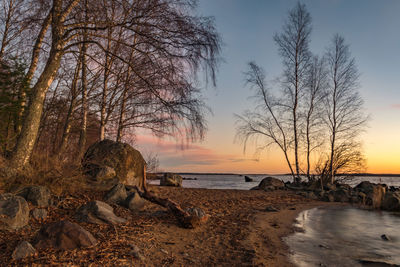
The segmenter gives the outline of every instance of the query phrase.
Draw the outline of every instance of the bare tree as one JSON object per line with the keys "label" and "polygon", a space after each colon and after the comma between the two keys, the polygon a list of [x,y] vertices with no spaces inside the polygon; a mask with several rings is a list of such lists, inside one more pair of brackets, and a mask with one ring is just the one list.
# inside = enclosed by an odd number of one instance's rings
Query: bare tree
{"label": "bare tree", "polygon": [[264,70],[253,62],[249,62],[249,69],[245,74],[247,83],[251,88],[255,90],[254,98],[257,105],[254,111],[246,110],[243,115],[236,115],[237,119],[237,136],[244,144],[244,149],[250,138],[261,138],[263,142],[257,149],[260,151],[265,149],[273,145],[277,146],[283,152],[284,156],[294,180],[296,179],[296,175],[291,164],[289,154],[292,141],[287,134],[289,131],[287,124],[287,119],[282,111],[282,106],[274,98],[270,93],[266,84]]}
{"label": "bare tree", "polygon": [[[182,130],[176,125],[185,126],[189,135],[202,137],[205,129],[204,118],[202,112],[203,107],[192,98],[197,89],[195,85],[198,71],[201,67],[206,75],[214,81],[220,47],[220,40],[212,21],[207,18],[192,15],[193,1],[185,0],[114,1],[103,1],[104,5],[97,1],[85,0],[54,0],[40,2],[41,16],[35,20],[38,29],[35,41],[30,52],[31,60],[26,80],[33,84],[21,131],[11,159],[12,166],[16,169],[20,169],[28,164],[37,136],[46,95],[56,76],[63,58],[69,53],[76,53],[77,48],[83,45],[87,45],[86,57],[92,60],[91,64],[103,64],[90,54],[94,48],[103,51],[117,59],[120,65],[128,65],[137,80],[146,85],[146,90],[152,95],[152,99],[164,105],[164,112],[155,113],[162,117],[166,114],[172,119],[184,118],[184,125],[178,123],[172,124],[172,128],[179,132]],[[185,78],[185,87],[179,84],[169,87],[167,91],[159,90],[168,76],[157,76],[162,80],[152,79],[153,75],[142,71],[135,66],[135,61],[131,62],[127,56],[132,49],[143,57],[147,58],[149,63],[148,68],[155,67],[155,71],[162,73],[165,67],[180,66],[172,69],[178,72],[185,70],[179,75]],[[122,38],[117,38],[111,34],[112,48],[117,43],[125,49],[119,50],[107,50],[105,43],[110,40],[110,29],[117,34],[123,29]],[[115,4],[117,15],[111,21],[103,16],[101,10]],[[185,91],[185,96],[190,96],[189,101],[182,101],[180,91]],[[138,41],[135,46],[132,36],[138,35]],[[117,99],[120,95],[114,90],[113,94]],[[113,73],[119,73],[116,68]],[[82,64],[82,71],[86,70]],[[147,105],[149,111],[151,106]]]}
{"label": "bare tree", "polygon": [[358,140],[360,134],[365,128],[368,117],[363,114],[363,102],[358,91],[359,84],[358,83],[359,74],[355,62],[350,53],[349,46],[345,44],[344,38],[337,34],[333,37],[331,46],[327,49],[326,56],[329,73],[329,84],[326,98],[324,103],[326,108],[325,122],[328,128],[329,140],[329,155],[328,174],[330,182],[334,183],[335,175],[340,171],[349,170],[350,166],[352,171],[358,170],[363,164],[364,159],[360,150],[360,143]]}
{"label": "bare tree", "polygon": [[324,142],[324,128],[322,127],[323,123],[323,103],[326,96],[327,77],[327,73],[324,59],[317,56],[314,56],[312,60],[308,74],[307,86],[305,88],[304,102],[305,106],[304,114],[305,120],[305,134],[306,156],[306,174],[309,180],[310,179],[311,167],[311,153],[316,149],[322,146]]}
{"label": "bare tree", "polygon": [[291,114],[292,118],[292,124],[295,167],[297,176],[300,175],[299,149],[300,135],[300,130],[299,113],[302,95],[307,83],[307,74],[309,70],[310,60],[311,54],[309,50],[309,46],[311,30],[311,17],[304,4],[298,2],[294,8],[289,11],[289,15],[287,20],[283,27],[283,32],[274,36],[274,39],[279,48],[279,52],[283,60],[284,70],[282,84],[287,100],[283,104]]}

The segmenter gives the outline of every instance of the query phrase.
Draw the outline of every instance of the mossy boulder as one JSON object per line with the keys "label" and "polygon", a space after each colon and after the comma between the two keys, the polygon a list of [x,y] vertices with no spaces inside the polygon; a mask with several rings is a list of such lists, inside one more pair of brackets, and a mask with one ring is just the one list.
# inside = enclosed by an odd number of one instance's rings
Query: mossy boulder
{"label": "mossy boulder", "polygon": [[128,144],[105,139],[106,140],[99,141],[90,146],[86,152],[82,160],[82,165],[85,172],[88,176],[97,181],[117,180],[119,182],[128,185],[137,186],[142,189],[145,185],[146,173],[146,163],[140,152]]}

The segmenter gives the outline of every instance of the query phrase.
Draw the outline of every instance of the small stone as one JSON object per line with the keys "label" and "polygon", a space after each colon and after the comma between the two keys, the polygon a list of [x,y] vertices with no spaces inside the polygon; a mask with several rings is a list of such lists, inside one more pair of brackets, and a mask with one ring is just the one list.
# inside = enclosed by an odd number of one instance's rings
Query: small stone
{"label": "small stone", "polygon": [[254,181],[251,177],[247,176],[245,176],[245,182],[253,182]]}
{"label": "small stone", "polygon": [[105,197],[105,201],[108,203],[117,204],[122,204],[125,200],[127,198],[127,194],[126,189],[124,184],[118,183],[107,193]]}
{"label": "small stone", "polygon": [[276,207],[272,206],[267,206],[265,209],[265,211],[270,212],[277,212],[280,210]]}
{"label": "small stone", "polygon": [[33,205],[41,207],[47,207],[51,205],[51,193],[49,189],[47,187],[43,186],[38,186],[34,185],[36,186],[31,186],[23,188],[21,191],[19,191],[18,195],[21,196],[27,200],[25,201],[31,202]]}
{"label": "small stone", "polygon": [[111,206],[104,202],[96,200],[97,201],[92,201],[87,203],[79,208],[76,214],[78,221],[91,223],[96,224],[103,224],[107,223],[112,224],[124,223],[126,220],[115,215]]}
{"label": "small stone", "polygon": [[36,208],[30,213],[32,213],[32,217],[37,220],[45,220],[47,218],[48,214],[47,210],[45,209],[40,209]]}
{"label": "small stone", "polygon": [[0,230],[4,229],[7,230],[16,230],[26,226],[29,220],[29,208],[28,204],[24,198],[19,196],[14,195],[9,193],[0,194]]}
{"label": "small stone", "polygon": [[132,244],[130,244],[130,245],[132,249],[131,254],[136,258],[141,261],[144,261],[145,259],[145,257],[141,254],[140,250],[136,245]]}
{"label": "small stone", "polygon": [[144,206],[145,204],[145,200],[140,197],[138,193],[134,190],[133,190],[126,199],[124,205],[129,209],[133,211],[141,210]]}
{"label": "small stone", "polygon": [[36,249],[28,242],[27,241],[23,241],[19,243],[15,249],[12,254],[12,258],[15,260],[23,259],[24,258],[34,255],[36,253]]}
{"label": "small stone", "polygon": [[387,235],[383,234],[382,236],[381,234],[381,239],[385,241],[390,241],[390,239]]}

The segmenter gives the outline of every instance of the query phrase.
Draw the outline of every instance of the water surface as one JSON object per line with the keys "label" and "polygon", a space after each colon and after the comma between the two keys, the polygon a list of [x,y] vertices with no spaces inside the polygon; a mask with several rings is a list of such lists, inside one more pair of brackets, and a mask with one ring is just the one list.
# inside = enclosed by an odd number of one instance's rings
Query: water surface
{"label": "water surface", "polygon": [[[345,208],[339,207],[321,208],[316,208],[301,212],[297,219],[296,226],[302,230],[284,239],[291,249],[291,259],[297,266],[391,266],[388,264],[400,264],[400,216],[394,213],[373,211],[364,210],[350,207]],[[390,240],[386,241],[380,237],[385,234]],[[374,261],[377,265],[370,265]]]}
{"label": "water surface", "polygon": [[[251,182],[246,182],[244,177],[246,174],[241,175],[235,174],[183,174],[182,176],[185,178],[195,178],[198,180],[183,180],[182,186],[188,188],[197,188],[220,189],[236,189],[247,190],[258,185],[261,180],[267,176],[272,176],[280,179],[285,182],[288,181],[292,181],[292,177],[288,175],[276,175],[260,174],[254,175],[248,174],[247,176],[251,177],[255,181]],[[352,179],[345,181],[352,186],[356,185],[360,182],[366,180],[370,181],[374,183],[384,183],[390,186],[400,186],[400,177],[384,177],[367,176],[363,177],[352,177]],[[149,183],[152,184],[159,184],[159,180],[150,180]]]}

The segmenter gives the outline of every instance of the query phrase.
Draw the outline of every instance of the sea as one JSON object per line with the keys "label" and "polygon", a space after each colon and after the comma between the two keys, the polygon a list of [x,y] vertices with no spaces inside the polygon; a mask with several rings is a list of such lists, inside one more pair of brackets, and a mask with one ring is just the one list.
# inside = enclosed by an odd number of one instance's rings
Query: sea
{"label": "sea", "polygon": [[[180,174],[184,179],[181,185],[186,188],[197,188],[220,189],[229,189],[248,190],[258,185],[263,178],[270,176],[280,179],[285,182],[292,181],[292,176],[288,175],[253,174]],[[344,182],[354,186],[361,182],[366,180],[375,183],[382,183],[391,186],[400,187],[400,176],[350,176],[352,177],[343,178]],[[149,180],[149,184],[159,184],[159,180]],[[254,182],[245,182],[245,176],[252,178]]]}
{"label": "sea", "polygon": [[[297,231],[284,239],[290,250],[290,260],[297,266],[303,267],[324,266],[349,266],[353,267],[364,266],[400,266],[400,214],[391,212],[366,210],[353,207],[320,207],[304,211],[299,214],[295,223]],[[245,174],[181,174],[184,178],[182,186],[189,188],[228,189],[248,190],[258,185],[263,178],[270,176],[280,179],[285,182],[293,180],[291,176],[287,175]],[[382,183],[389,186],[400,187],[400,176],[353,176],[343,181],[353,186],[363,181],[369,181],[375,183]],[[245,182],[245,176],[252,178],[254,182]],[[159,180],[151,180],[150,184],[159,184]]]}

